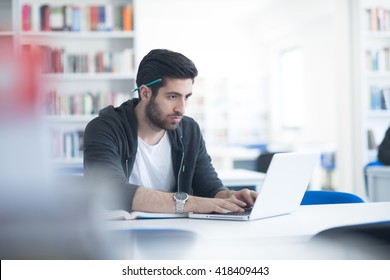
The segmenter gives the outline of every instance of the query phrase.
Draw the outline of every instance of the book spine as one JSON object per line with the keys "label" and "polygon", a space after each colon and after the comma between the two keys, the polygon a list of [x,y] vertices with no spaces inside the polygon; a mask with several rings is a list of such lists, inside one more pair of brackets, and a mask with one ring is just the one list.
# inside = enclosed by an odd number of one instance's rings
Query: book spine
{"label": "book spine", "polygon": [[104,103],[101,103],[100,101],[101,95],[99,94],[97,94],[92,96],[93,108],[93,113],[96,114],[98,112],[99,108],[102,108]]}
{"label": "book spine", "polygon": [[99,6],[97,7],[98,17],[97,30],[100,31],[105,31],[106,29],[106,15],[105,6]]}
{"label": "book spine", "polygon": [[104,72],[103,61],[103,52],[99,51],[101,52],[98,52],[95,56],[95,71],[96,73],[100,73]]}
{"label": "book spine", "polygon": [[40,30],[43,31],[50,31],[50,9],[49,5],[42,5],[40,8]]}
{"label": "book spine", "polygon": [[96,6],[91,6],[89,7],[90,15],[90,31],[97,31],[98,29],[99,16],[98,13],[98,7]]}
{"label": "book spine", "polygon": [[93,100],[91,92],[83,95],[84,107],[84,114],[88,115],[93,114]]}
{"label": "book spine", "polygon": [[79,156],[82,157],[83,155],[83,144],[84,134],[84,130],[79,130],[77,131],[78,135],[78,139],[79,147],[78,145],[79,152]]}
{"label": "book spine", "polygon": [[110,53],[104,51],[102,59],[103,68],[103,72],[108,73],[112,72],[112,57]]}
{"label": "book spine", "polygon": [[88,73],[93,73],[95,70],[94,63],[95,59],[94,58],[94,54],[91,52],[89,52],[88,55]]}
{"label": "book spine", "polygon": [[80,15],[81,17],[80,11],[80,7],[74,6],[72,8],[72,23],[71,30],[75,32],[80,32],[81,30],[81,22]]}
{"label": "book spine", "polygon": [[64,18],[63,26],[63,30],[66,31],[72,31],[73,21],[72,7],[69,5],[64,5],[63,8],[63,20]]}
{"label": "book spine", "polygon": [[381,91],[378,87],[374,86],[373,85],[370,89],[371,101],[371,110],[378,110],[382,109],[381,92]]}
{"label": "book spine", "polygon": [[113,31],[114,29],[114,21],[113,6],[111,4],[107,4],[105,7],[106,25],[106,31]]}
{"label": "book spine", "polygon": [[91,11],[90,7],[85,7],[85,6],[81,8],[80,9],[80,17],[81,25],[80,30],[83,31],[90,31],[91,29]]}
{"label": "book spine", "polygon": [[123,10],[123,31],[131,31],[133,29],[132,26],[133,21],[132,18],[132,5],[130,4],[128,5],[126,5]]}
{"label": "book spine", "polygon": [[118,31],[122,31],[123,29],[123,23],[122,25],[123,19],[123,15],[122,8],[121,6],[117,6],[114,8],[115,12],[115,30]]}
{"label": "book spine", "polygon": [[60,6],[51,6],[50,9],[50,20],[49,18],[50,24],[50,30],[55,31],[60,31],[64,30],[64,11],[62,7]]}
{"label": "book spine", "polygon": [[22,9],[22,30],[25,31],[31,31],[31,5],[29,4],[23,4]]}
{"label": "book spine", "polygon": [[371,11],[371,31],[375,31],[374,32],[378,31],[378,23],[377,10],[376,8],[372,8]]}
{"label": "book spine", "polygon": [[370,129],[368,129],[367,132],[367,139],[368,149],[373,150],[377,148],[377,144],[376,143],[374,134],[372,130]]}

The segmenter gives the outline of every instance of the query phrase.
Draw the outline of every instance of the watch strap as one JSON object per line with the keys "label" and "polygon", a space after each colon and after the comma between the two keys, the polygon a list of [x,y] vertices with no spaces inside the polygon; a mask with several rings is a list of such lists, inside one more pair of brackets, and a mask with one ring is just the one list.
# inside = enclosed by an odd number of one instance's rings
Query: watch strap
{"label": "watch strap", "polygon": [[180,214],[184,213],[184,211],[185,201],[176,200],[176,213]]}

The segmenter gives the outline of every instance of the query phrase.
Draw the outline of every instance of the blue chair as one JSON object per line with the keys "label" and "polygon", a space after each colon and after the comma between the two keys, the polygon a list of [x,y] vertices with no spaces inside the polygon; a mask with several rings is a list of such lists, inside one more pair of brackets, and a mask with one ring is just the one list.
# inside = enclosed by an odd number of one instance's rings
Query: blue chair
{"label": "blue chair", "polygon": [[351,193],[332,191],[314,190],[310,190],[306,191],[301,203],[301,205],[327,204],[331,204],[352,203],[363,203],[364,201],[363,199],[356,195]]}
{"label": "blue chair", "polygon": [[78,166],[65,166],[57,167],[53,169],[53,173],[56,175],[62,175],[79,176],[83,176],[84,170],[83,166],[82,166],[76,165]]}

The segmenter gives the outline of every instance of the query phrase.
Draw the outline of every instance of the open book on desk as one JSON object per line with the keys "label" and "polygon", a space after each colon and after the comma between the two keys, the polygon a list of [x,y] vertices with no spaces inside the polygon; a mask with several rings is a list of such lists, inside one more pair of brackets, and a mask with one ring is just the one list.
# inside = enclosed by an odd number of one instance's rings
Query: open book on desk
{"label": "open book on desk", "polygon": [[163,213],[149,212],[135,211],[129,212],[122,210],[114,210],[110,211],[106,211],[104,219],[107,220],[125,220],[146,219],[161,219],[182,218],[186,218],[188,217],[188,213],[177,214],[175,213]]}

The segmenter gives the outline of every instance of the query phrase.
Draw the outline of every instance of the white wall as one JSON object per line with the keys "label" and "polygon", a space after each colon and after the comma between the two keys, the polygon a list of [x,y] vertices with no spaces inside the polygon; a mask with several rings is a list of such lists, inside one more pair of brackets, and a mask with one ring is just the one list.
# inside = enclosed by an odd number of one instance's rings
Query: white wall
{"label": "white wall", "polygon": [[[270,57],[269,69],[272,79],[270,92],[272,103],[271,117],[272,129],[271,137],[272,141],[285,143],[295,149],[302,147],[319,147],[324,150],[336,150],[337,169],[333,177],[334,184],[338,190],[361,192],[354,188],[353,175],[351,170],[352,160],[351,100],[350,79],[350,46],[349,13],[348,1],[311,1],[307,0],[287,1],[280,0],[275,2],[273,7],[269,7],[266,14],[257,21],[259,28],[259,33],[265,35],[258,38],[259,43],[267,46],[268,57]],[[305,122],[303,129],[295,131],[282,130],[280,119],[280,113],[277,109],[280,103],[279,56],[280,52],[299,46],[304,52],[304,62],[305,82],[304,86],[305,102]],[[266,24],[271,28],[265,29]]]}
{"label": "white wall", "polygon": [[[256,45],[253,43],[254,39],[251,35],[241,19],[248,8],[237,3],[241,1],[229,0],[225,1],[215,0],[182,1],[178,0],[143,0],[137,2],[137,12],[136,27],[138,35],[138,50],[141,58],[152,48],[166,48],[181,52],[196,62],[201,75],[219,75],[226,74],[233,75],[242,69],[253,69],[257,61]],[[248,1],[249,4],[256,1]]]}

